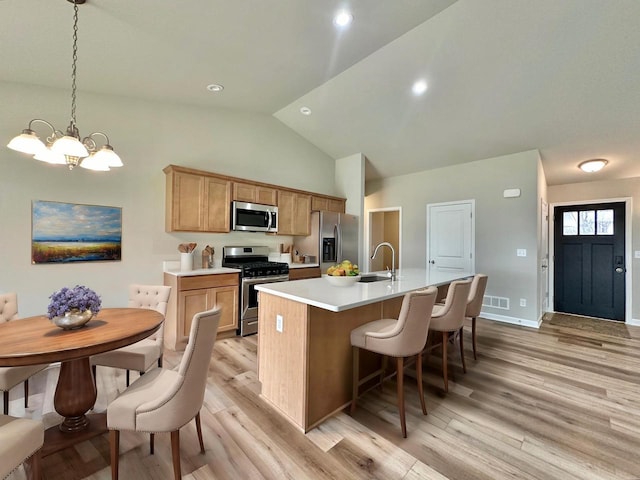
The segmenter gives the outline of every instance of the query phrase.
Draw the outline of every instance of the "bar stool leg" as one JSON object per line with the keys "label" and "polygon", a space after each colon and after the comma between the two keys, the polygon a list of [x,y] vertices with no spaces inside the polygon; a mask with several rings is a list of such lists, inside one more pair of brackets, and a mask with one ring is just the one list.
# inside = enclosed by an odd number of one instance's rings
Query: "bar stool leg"
{"label": "bar stool leg", "polygon": [[353,363],[352,382],[352,401],[350,409],[351,416],[355,413],[359,387],[359,348],[353,345],[352,350]]}
{"label": "bar stool leg", "polygon": [[476,317],[472,317],[472,342],[473,348],[474,360],[477,360],[477,355],[476,350],[477,352],[476,346],[477,348],[476,341]]}
{"label": "bar stool leg", "polygon": [[396,360],[397,368],[397,389],[398,405],[402,432],[403,438],[407,438],[405,413],[404,394],[403,382],[404,376],[404,358],[399,356]]}
{"label": "bar stool leg", "polygon": [[444,331],[442,334],[442,367],[444,383],[444,391],[448,393],[448,362],[447,360],[448,356],[447,352],[448,338],[448,332]]}
{"label": "bar stool leg", "polygon": [[416,376],[419,395],[423,414],[427,415],[427,411],[424,396],[423,382],[422,380],[423,374],[422,369],[423,371],[422,358],[422,352],[417,353],[416,368]]}
{"label": "bar stool leg", "polygon": [[462,326],[459,332],[459,341],[461,360],[463,368],[463,372],[466,373],[466,366],[464,354],[463,335],[463,328]]}

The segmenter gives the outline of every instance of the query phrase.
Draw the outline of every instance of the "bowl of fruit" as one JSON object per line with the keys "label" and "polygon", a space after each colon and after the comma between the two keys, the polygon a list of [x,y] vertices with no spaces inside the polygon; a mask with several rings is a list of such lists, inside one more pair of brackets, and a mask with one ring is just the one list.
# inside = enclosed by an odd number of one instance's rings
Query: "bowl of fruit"
{"label": "bowl of fruit", "polygon": [[350,286],[357,282],[360,278],[358,266],[348,260],[344,260],[339,264],[329,267],[324,278],[331,284],[335,286]]}

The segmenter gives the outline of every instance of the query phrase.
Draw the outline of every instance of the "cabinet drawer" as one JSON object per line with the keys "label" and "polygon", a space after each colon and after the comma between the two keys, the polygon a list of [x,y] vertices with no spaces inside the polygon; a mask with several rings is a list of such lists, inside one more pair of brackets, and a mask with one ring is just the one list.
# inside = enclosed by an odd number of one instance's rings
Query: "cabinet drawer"
{"label": "cabinet drawer", "polygon": [[213,288],[223,286],[235,286],[239,285],[239,275],[236,273],[225,273],[223,274],[200,275],[194,276],[187,276],[179,277],[178,282],[178,291],[208,288]]}

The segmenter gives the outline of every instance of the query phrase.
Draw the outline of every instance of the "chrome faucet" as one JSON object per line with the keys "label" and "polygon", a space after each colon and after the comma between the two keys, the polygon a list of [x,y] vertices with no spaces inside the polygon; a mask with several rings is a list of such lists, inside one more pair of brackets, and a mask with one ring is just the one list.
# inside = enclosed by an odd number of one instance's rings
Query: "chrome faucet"
{"label": "chrome faucet", "polygon": [[396,279],[395,258],[395,250],[392,244],[388,242],[380,242],[375,248],[373,253],[370,258],[373,260],[377,254],[379,247],[386,246],[390,248],[392,253],[392,266],[391,270],[388,274],[392,282]]}

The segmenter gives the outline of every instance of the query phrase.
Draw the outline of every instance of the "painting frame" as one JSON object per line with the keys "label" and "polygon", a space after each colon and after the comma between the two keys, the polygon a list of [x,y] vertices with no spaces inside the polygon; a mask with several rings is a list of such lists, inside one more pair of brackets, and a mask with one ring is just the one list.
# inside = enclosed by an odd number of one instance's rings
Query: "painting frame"
{"label": "painting frame", "polygon": [[40,200],[32,200],[31,217],[31,264],[66,264],[73,263],[122,261],[122,208],[118,207]]}

